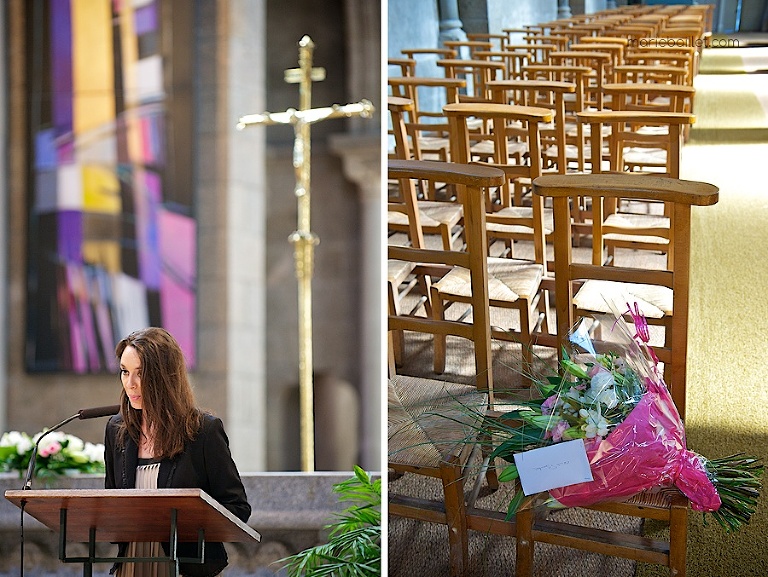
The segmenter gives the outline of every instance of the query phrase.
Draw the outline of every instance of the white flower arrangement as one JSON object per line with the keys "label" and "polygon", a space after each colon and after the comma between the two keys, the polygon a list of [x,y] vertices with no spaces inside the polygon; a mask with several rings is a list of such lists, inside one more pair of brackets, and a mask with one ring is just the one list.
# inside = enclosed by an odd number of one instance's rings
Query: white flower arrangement
{"label": "white flower arrangement", "polygon": [[[56,431],[45,436],[39,444],[35,465],[35,476],[52,476],[65,474],[73,471],[81,473],[104,473],[104,445],[85,442],[76,436]],[[0,438],[0,471],[17,471],[21,474],[26,471],[35,445],[45,431],[41,431],[31,438],[26,432],[11,431],[3,434]]]}

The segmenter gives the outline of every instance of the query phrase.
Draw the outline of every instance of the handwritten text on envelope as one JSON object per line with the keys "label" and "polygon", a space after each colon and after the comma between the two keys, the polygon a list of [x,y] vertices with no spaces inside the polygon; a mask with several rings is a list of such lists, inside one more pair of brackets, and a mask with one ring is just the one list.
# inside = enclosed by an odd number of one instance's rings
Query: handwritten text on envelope
{"label": "handwritten text on envelope", "polygon": [[514,455],[514,460],[517,467],[523,491],[526,496],[551,489],[593,480],[583,440],[577,439],[519,453]]}

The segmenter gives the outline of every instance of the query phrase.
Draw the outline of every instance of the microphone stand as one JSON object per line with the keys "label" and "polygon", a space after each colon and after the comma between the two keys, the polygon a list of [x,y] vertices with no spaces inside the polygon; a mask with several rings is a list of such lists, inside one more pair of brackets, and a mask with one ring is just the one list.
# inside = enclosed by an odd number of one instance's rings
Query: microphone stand
{"label": "microphone stand", "polygon": [[33,449],[28,466],[27,472],[25,478],[25,483],[21,490],[27,490],[31,489],[32,478],[34,474],[34,471],[39,445],[43,438],[49,434],[57,430],[73,420],[80,417],[80,412],[79,412],[71,416],[44,432],[38,439]]}
{"label": "microphone stand", "polygon": [[[22,490],[30,490],[39,446],[42,439],[50,433],[55,431],[75,419],[80,417],[80,411],[59,423],[43,433],[38,439],[32,451]],[[21,514],[20,539],[21,537],[20,548],[20,577],[24,577],[24,511],[26,500],[22,499],[20,503]]]}

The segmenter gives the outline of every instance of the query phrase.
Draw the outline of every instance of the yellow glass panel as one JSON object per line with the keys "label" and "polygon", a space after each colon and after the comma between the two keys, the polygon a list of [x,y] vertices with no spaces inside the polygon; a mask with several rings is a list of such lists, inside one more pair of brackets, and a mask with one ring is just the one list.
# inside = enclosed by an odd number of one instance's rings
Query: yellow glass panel
{"label": "yellow glass panel", "polygon": [[71,7],[72,14],[73,86],[74,97],[73,108],[73,130],[77,136],[115,122],[115,107],[113,58],[114,52],[112,33],[110,0],[72,0]]}
{"label": "yellow glass panel", "polygon": [[82,171],[83,201],[83,210],[87,212],[95,212],[113,214],[118,214],[121,210],[121,205],[119,183],[116,174],[107,168],[98,166],[83,166]]}

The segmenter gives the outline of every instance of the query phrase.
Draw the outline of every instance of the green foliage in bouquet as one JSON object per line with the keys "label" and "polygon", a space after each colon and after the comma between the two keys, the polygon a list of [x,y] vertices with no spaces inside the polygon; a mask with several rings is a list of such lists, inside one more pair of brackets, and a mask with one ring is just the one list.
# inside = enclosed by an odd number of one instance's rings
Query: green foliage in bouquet
{"label": "green foliage in bouquet", "polygon": [[[39,445],[35,465],[35,477],[53,477],[73,472],[101,474],[105,472],[104,459],[104,445],[84,441],[78,437],[58,431],[45,436]],[[0,471],[7,472],[17,471],[21,475],[27,470],[34,447],[43,432],[31,437],[25,432],[11,431],[3,434],[0,440]]]}
{"label": "green foliage in bouquet", "polygon": [[334,486],[333,491],[339,495],[339,501],[353,503],[342,512],[337,514],[337,521],[324,527],[330,530],[328,542],[305,550],[279,561],[286,562],[285,568],[289,577],[370,577],[379,576],[381,572],[381,479],[371,480],[368,474],[356,465],[354,469],[355,476]]}

